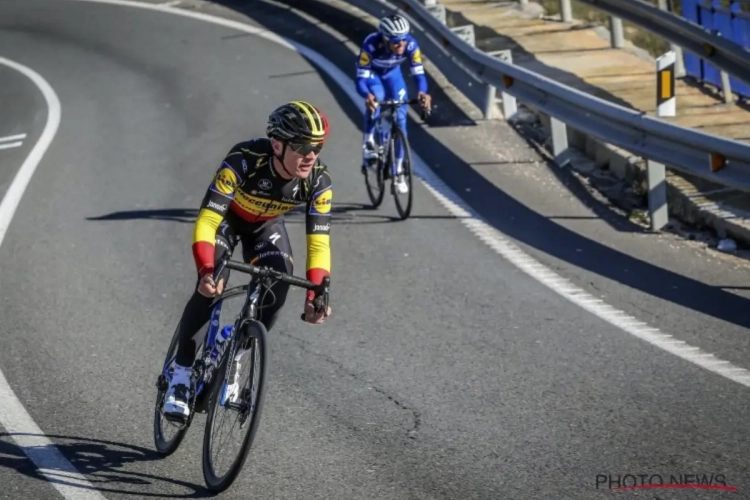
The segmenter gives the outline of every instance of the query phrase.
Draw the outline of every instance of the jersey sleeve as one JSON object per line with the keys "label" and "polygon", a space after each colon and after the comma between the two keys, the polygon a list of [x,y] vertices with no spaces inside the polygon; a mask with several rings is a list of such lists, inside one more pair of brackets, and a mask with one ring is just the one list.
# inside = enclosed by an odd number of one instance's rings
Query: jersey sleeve
{"label": "jersey sleeve", "polygon": [[[306,229],[307,251],[306,276],[308,280],[317,283],[321,283],[324,277],[330,275],[331,265],[330,231],[333,194],[331,178],[329,173],[325,167],[320,167],[321,171],[314,182],[309,200],[306,207]],[[309,291],[308,297],[313,298],[313,292]]]}
{"label": "jersey sleeve", "polygon": [[198,216],[194,226],[192,246],[192,251],[199,277],[214,271],[216,233],[219,226],[224,219],[238,187],[241,183],[241,164],[243,160],[241,151],[230,151],[221,164],[207,190],[200,207]]}
{"label": "jersey sleeve", "polygon": [[424,68],[421,50],[416,39],[412,38],[408,42],[406,51],[409,58],[410,73],[413,77],[419,92],[427,92],[427,81]]}
{"label": "jersey sleeve", "polygon": [[365,98],[369,92],[366,82],[372,75],[372,61],[375,48],[368,37],[365,40],[359,52],[356,67],[356,87],[359,94]]}

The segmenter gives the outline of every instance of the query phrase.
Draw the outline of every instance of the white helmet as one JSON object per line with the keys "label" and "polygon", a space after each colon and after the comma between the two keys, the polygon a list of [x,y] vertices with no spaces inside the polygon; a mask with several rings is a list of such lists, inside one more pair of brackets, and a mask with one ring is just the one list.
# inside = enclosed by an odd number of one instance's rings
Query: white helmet
{"label": "white helmet", "polygon": [[387,16],[381,19],[379,25],[379,31],[388,41],[395,42],[403,40],[410,31],[410,26],[407,19],[397,14],[392,14],[394,15]]}

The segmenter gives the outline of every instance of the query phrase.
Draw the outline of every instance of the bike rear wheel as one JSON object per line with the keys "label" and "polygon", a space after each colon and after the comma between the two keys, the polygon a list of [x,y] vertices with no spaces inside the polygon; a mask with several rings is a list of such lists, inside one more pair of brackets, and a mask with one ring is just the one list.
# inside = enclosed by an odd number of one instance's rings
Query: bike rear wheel
{"label": "bike rear wheel", "polygon": [[403,131],[399,127],[394,127],[391,149],[391,159],[395,163],[396,156],[396,147],[397,141],[401,141],[404,156],[402,166],[402,175],[407,185],[408,189],[405,202],[401,201],[395,187],[395,178],[392,178],[392,191],[397,210],[402,220],[406,219],[410,216],[413,200],[413,178],[409,144]]}
{"label": "bike rear wheel", "polygon": [[[162,408],[169,382],[164,375],[164,367],[173,364],[177,351],[178,341],[179,323],[178,323],[169,346],[162,370],[157,381],[157,394],[154,412],[154,441],[155,447],[158,453],[163,456],[168,456],[176,451],[185,435],[190,423],[190,418],[185,425],[181,426],[175,424],[166,419],[163,415]],[[175,431],[174,437],[168,438],[169,430]],[[170,377],[172,373],[171,365],[170,367]]]}
{"label": "bike rear wheel", "polygon": [[[212,384],[210,404],[203,442],[203,472],[205,483],[210,490],[217,492],[225,491],[233,483],[245,462],[259,425],[265,393],[265,382],[267,370],[267,351],[266,340],[267,332],[263,324],[256,320],[250,320],[245,322],[236,340],[234,354],[228,349],[222,359],[220,368]],[[212,429],[215,422],[224,420],[219,413],[232,412],[238,419],[241,429],[247,431],[247,435],[241,440],[240,448],[227,471],[223,473],[219,472],[218,458],[214,459],[211,452],[214,445],[223,443],[221,439],[214,436]],[[250,364],[251,370],[247,382],[241,383],[239,370]],[[232,380],[237,380],[236,390],[230,390]],[[234,362],[240,356],[241,366],[237,368]],[[237,394],[238,398],[229,398],[233,394]],[[232,430],[238,422],[231,426]]]}
{"label": "bike rear wheel", "polygon": [[379,207],[383,202],[385,191],[385,185],[383,171],[382,159],[379,157],[374,166],[365,166],[365,182],[369,198],[372,204],[373,208]]}

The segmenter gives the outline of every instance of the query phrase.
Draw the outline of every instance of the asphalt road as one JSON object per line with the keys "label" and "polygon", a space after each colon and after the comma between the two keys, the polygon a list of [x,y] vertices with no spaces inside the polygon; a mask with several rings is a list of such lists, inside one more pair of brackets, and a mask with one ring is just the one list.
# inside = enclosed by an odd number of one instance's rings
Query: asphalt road
{"label": "asphalt road", "polygon": [[[152,450],[152,410],[155,376],[194,278],[189,244],[195,211],[219,159],[234,142],[263,132],[264,117],[273,106],[293,98],[305,98],[328,110],[335,133],[323,156],[332,168],[335,189],[333,227],[333,317],[324,328],[299,322],[303,292],[291,292],[286,313],[272,333],[270,382],[261,427],[244,472],[224,498],[389,499],[599,498],[611,492],[596,489],[596,475],[653,474],[722,474],[739,492],[657,491],[657,498],[710,498],[744,494],[748,487],[747,389],[643,343],[558,296],[501,259],[452,216],[418,183],[414,219],[394,224],[392,200],[376,213],[361,207],[368,200],[354,159],[360,156],[358,127],[339,90],[297,53],[263,39],[199,21],[118,6],[39,0],[3,3],[0,24],[0,54],[34,68],[51,83],[62,103],[62,124],[26,192],[0,251],[0,368],[32,418],[107,499],[203,497],[200,457],[204,418],[198,417],[178,453],[161,461]],[[36,472],[0,426],[0,498],[62,498]],[[11,82],[31,104],[0,118],[0,132],[43,117],[42,100],[20,76]],[[288,225],[301,275],[305,236],[300,218],[292,216]],[[654,491],[619,493],[630,498],[654,498]]]}
{"label": "asphalt road", "polygon": [[[0,123],[0,200],[4,195],[14,176],[40,135],[46,120],[47,111],[43,96],[27,78],[18,72],[0,63],[0,101],[2,108]],[[0,53],[0,58],[4,55],[9,56],[10,54]]]}

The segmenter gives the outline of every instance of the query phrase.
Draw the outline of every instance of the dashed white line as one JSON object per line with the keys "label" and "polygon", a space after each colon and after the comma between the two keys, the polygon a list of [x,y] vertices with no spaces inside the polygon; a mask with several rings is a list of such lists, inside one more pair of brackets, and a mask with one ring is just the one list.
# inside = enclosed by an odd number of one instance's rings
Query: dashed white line
{"label": "dashed white line", "polygon": [[20,140],[19,142],[8,143],[4,143],[0,144],[0,150],[14,148],[19,147],[23,144]]}
{"label": "dashed white line", "polygon": [[[103,500],[104,498],[76,469],[60,452],[34,421],[15,394],[1,370],[0,372],[0,422],[10,437],[37,467],[39,471],[64,498],[71,500]],[[1,246],[17,207],[40,161],[54,138],[60,123],[61,109],[58,97],[47,81],[34,70],[0,56],[0,63],[17,71],[29,78],[39,89],[43,95],[48,108],[47,119],[43,132],[14,178],[0,205],[0,244]],[[58,477],[62,472],[69,478],[75,478],[76,485],[62,483]]]}
{"label": "dashed white line", "polygon": [[0,143],[4,142],[20,140],[26,138],[26,134],[24,132],[23,134],[19,134],[11,136],[1,137],[0,138]]}

